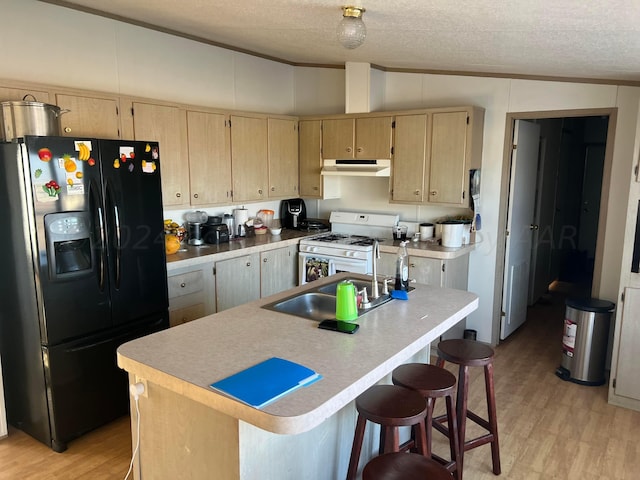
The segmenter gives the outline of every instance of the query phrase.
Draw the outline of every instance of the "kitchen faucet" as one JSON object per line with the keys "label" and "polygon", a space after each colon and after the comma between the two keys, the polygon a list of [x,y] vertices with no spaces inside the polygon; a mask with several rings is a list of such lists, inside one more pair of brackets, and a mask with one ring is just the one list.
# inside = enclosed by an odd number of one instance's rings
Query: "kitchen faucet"
{"label": "kitchen faucet", "polygon": [[380,257],[380,250],[379,243],[378,239],[374,239],[372,254],[372,279],[371,292],[372,290],[371,297],[376,300],[380,295],[379,294],[377,276],[377,261]]}

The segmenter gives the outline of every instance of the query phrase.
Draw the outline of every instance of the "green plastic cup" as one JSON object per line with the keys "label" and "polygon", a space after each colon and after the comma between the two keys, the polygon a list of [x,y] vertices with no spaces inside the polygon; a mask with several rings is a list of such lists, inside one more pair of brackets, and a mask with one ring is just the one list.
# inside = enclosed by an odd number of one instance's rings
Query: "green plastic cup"
{"label": "green plastic cup", "polygon": [[357,309],[357,305],[356,290],[354,285],[351,281],[345,280],[338,283],[336,290],[336,319],[338,320],[349,321],[357,319],[358,314]]}

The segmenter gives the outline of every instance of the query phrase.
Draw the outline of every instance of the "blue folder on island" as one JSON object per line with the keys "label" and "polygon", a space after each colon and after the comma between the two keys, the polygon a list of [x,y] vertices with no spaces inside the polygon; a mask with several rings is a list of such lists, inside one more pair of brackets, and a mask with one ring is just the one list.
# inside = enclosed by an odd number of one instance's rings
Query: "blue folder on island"
{"label": "blue folder on island", "polygon": [[271,403],[277,399],[301,387],[309,385],[321,379],[321,375],[302,365],[277,357],[273,357],[210,385],[214,389],[245,403],[259,409]]}

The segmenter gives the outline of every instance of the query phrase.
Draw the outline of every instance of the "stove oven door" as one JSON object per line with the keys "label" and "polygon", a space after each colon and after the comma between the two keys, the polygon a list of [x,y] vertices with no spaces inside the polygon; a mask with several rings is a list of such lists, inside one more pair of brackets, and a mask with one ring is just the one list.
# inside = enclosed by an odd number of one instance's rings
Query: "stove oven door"
{"label": "stove oven door", "polygon": [[349,272],[366,274],[369,273],[366,260],[348,258],[336,257],[329,255],[321,255],[309,253],[299,253],[299,284],[302,285],[321,278],[343,272]]}

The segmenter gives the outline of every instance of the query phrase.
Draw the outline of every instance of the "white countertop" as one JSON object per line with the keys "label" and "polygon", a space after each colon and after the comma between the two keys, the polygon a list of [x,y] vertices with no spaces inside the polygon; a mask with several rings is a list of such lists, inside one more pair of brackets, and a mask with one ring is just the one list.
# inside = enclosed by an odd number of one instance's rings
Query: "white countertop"
{"label": "white countertop", "polygon": [[[361,330],[352,335],[317,329],[317,322],[261,308],[265,304],[345,277],[366,278],[362,275],[343,273],[266,298],[255,301],[126,343],[118,349],[118,366],[150,382],[149,395],[153,395],[154,383],[228,415],[273,433],[294,434],[310,430],[337,412],[360,394],[430,343],[477,308],[479,297],[469,292],[418,285],[409,295],[409,301],[394,300],[358,318]],[[321,380],[283,397],[259,411],[212,390],[208,385],[273,356],[281,357],[309,367],[324,376]]]}
{"label": "white countertop", "polygon": [[[281,235],[275,236],[268,234],[242,238],[216,245],[191,246],[187,245],[175,254],[167,255],[167,268],[168,272],[181,268],[195,266],[206,262],[219,261],[244,255],[266,251],[298,244],[302,238],[318,235],[312,233],[283,229]],[[442,247],[436,242],[415,242],[409,241],[407,247],[409,255],[441,259],[451,259],[468,254],[475,249],[475,244],[470,244],[457,248]],[[385,240],[380,243],[380,252],[396,253],[399,245],[400,241]]]}

